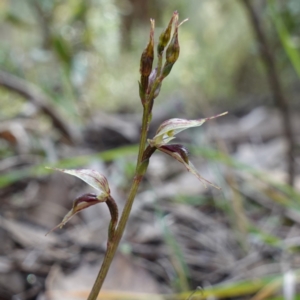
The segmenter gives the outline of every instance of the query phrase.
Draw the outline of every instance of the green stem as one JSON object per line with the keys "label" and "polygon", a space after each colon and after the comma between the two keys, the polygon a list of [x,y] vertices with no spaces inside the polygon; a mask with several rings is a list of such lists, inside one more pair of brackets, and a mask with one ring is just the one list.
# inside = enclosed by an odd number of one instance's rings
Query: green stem
{"label": "green stem", "polygon": [[146,143],[148,130],[149,124],[149,103],[145,103],[144,109],[143,112],[142,125],[140,137],[139,150],[137,162],[136,169],[137,170],[139,166],[142,161],[143,154],[145,149],[145,145]]}
{"label": "green stem", "polygon": [[149,104],[145,104],[143,114],[141,133],[140,138],[139,151],[135,176],[131,187],[127,201],[125,205],[119,222],[116,230],[111,240],[108,241],[108,245],[102,265],[95,282],[90,294],[87,300],[96,300],[100,291],[110,266],[121,239],[124,231],[131,211],[132,205],[138,190],[140,183],[147,168],[147,166],[144,168],[140,168],[143,157],[146,142],[149,123]]}
{"label": "green stem", "polygon": [[125,228],[131,209],[134,199],[137,193],[138,188],[143,176],[135,176],[130,192],[117,228],[112,240],[108,244],[108,245],[102,265],[95,282],[91,292],[87,300],[96,300],[104,281],[114,256],[117,249]]}

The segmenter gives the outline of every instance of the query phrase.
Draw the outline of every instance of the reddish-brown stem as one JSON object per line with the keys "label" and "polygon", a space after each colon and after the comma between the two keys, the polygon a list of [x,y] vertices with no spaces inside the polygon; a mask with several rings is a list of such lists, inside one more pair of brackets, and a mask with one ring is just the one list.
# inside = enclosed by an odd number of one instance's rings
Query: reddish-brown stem
{"label": "reddish-brown stem", "polygon": [[110,196],[109,197],[105,203],[106,203],[109,209],[111,217],[111,220],[109,225],[108,236],[108,245],[112,240],[114,236],[115,231],[117,226],[118,220],[118,208],[116,203],[114,199]]}

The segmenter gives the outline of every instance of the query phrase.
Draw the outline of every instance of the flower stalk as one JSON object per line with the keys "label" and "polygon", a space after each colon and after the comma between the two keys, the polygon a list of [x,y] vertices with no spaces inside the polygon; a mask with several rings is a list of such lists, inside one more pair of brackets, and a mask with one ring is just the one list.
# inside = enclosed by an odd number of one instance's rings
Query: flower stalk
{"label": "flower stalk", "polygon": [[[108,232],[107,249],[100,269],[93,287],[87,300],[96,300],[103,284],[125,229],[131,210],[133,203],[138,191],[139,186],[147,170],[150,158],[155,151],[158,150],[170,156],[184,165],[186,169],[194,175],[202,182],[218,188],[200,175],[193,164],[189,161],[188,152],[182,145],[167,143],[174,139],[176,134],[186,129],[193,127],[200,126],[207,120],[226,114],[225,113],[209,118],[195,120],[175,119],[165,120],[158,129],[155,136],[151,139],[147,139],[148,135],[149,126],[152,116],[152,110],[154,103],[154,99],[158,96],[163,81],[170,73],[179,56],[180,50],[178,38],[178,28],[183,22],[179,24],[178,20],[179,16],[176,10],[173,14],[167,27],[160,35],[157,47],[157,65],[153,70],[154,52],[154,20],[150,20],[151,24],[149,41],[141,56],[140,63],[140,74],[139,91],[140,97],[143,107],[143,112],[138,153],[134,177],[130,188],[128,197],[120,218],[118,221],[118,208],[116,203],[110,193],[110,189],[106,177],[93,170],[73,170],[55,169],[57,170],[79,178],[97,190],[98,195],[92,194],[85,194],[79,197],[74,201],[72,210],[67,214],[61,223],[54,228],[55,229],[64,225],[74,215],[83,209],[92,205],[105,202],[109,209],[111,217]],[[162,62],[165,55],[165,63]]]}
{"label": "flower stalk", "polygon": [[[151,119],[151,113],[156,92],[161,80],[157,72],[153,85],[149,89],[148,88],[149,77],[152,70],[149,73],[150,60],[151,62],[151,69],[153,60],[152,53],[152,45],[154,30],[154,21],[151,20],[150,40],[142,55],[140,69],[141,77],[141,81],[139,85],[141,99],[143,106],[143,110],[142,125],[140,135],[139,149],[135,174],[131,188],[119,222],[115,232],[111,241],[108,242],[108,247],[101,267],[91,292],[87,300],[96,300],[108,271],[123,234],[131,211],[132,206],[140,184],[147,169],[150,156],[155,152],[155,147],[150,150],[149,146],[145,151],[149,126]],[[162,62],[162,53],[158,53],[158,69],[160,73]],[[175,12],[168,27],[172,26]],[[145,92],[147,88],[149,93],[147,95]],[[148,81],[146,85],[145,81],[146,77]]]}
{"label": "flower stalk", "polygon": [[91,292],[87,300],[96,300],[106,277],[108,271],[113,259],[125,229],[131,210],[133,203],[139,187],[141,181],[144,176],[136,174],[133,180],[133,182],[130,190],[129,195],[116,230],[114,234],[112,239],[108,243],[108,245],[102,265],[95,282]]}

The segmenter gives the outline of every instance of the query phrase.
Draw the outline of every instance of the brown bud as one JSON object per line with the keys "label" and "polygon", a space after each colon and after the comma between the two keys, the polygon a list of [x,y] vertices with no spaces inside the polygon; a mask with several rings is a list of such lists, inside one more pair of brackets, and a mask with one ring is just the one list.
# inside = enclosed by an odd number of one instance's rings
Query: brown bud
{"label": "brown bud", "polygon": [[150,19],[151,25],[149,42],[147,46],[143,52],[141,56],[140,65],[140,72],[142,76],[147,77],[149,76],[152,70],[152,66],[154,58],[154,24],[155,24],[153,19]]}
{"label": "brown bud", "polygon": [[153,19],[150,19],[151,24],[150,35],[149,41],[147,46],[143,52],[141,56],[140,65],[140,71],[141,77],[139,85],[139,92],[141,100],[144,106],[145,99],[145,95],[147,90],[148,84],[148,78],[152,70],[152,66],[154,58],[154,26],[155,24]]}
{"label": "brown bud", "polygon": [[174,64],[177,60],[179,56],[180,50],[180,48],[178,38],[178,21],[177,19],[176,24],[175,30],[174,32],[170,43],[166,51],[166,62]]}
{"label": "brown bud", "polygon": [[173,34],[172,38],[166,51],[166,61],[162,69],[162,72],[161,77],[163,78],[167,77],[170,73],[172,69],[173,66],[179,57],[180,49],[178,38],[178,26],[179,28],[178,21],[178,15],[175,19],[175,30]]}
{"label": "brown bud", "polygon": [[175,11],[169,23],[167,28],[162,32],[159,38],[158,46],[157,47],[157,51],[159,56],[162,55],[163,52],[165,48],[169,42],[171,36],[171,32],[174,19],[178,19],[178,15],[177,11]]}

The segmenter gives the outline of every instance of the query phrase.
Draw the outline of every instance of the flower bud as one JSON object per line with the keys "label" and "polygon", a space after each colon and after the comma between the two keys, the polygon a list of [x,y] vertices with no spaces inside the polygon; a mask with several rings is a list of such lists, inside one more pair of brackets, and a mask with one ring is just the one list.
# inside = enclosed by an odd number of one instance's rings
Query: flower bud
{"label": "flower bud", "polygon": [[175,30],[172,37],[171,41],[166,51],[166,62],[174,64],[177,60],[179,56],[180,50],[180,48],[178,38],[178,17],[176,20]]}
{"label": "flower bud", "polygon": [[162,72],[162,78],[163,78],[167,77],[170,73],[172,69],[173,66],[179,57],[180,49],[178,38],[178,26],[179,28],[178,21],[178,16],[176,19],[175,32],[174,30],[173,36],[169,45],[166,51],[166,61],[163,67]]}
{"label": "flower bud", "polygon": [[140,69],[141,79],[139,83],[139,92],[141,100],[144,106],[144,104],[146,91],[147,91],[148,83],[148,78],[152,70],[152,66],[154,58],[154,26],[155,24],[153,19],[150,19],[151,24],[150,35],[149,41],[147,46],[143,52],[141,56],[140,65]]}
{"label": "flower bud", "polygon": [[154,58],[154,20],[152,19],[150,20],[151,24],[150,35],[149,42],[147,46],[143,52],[141,56],[140,65],[140,72],[142,77],[148,77],[150,74],[152,70],[152,66]]}
{"label": "flower bud", "polygon": [[174,19],[178,19],[178,15],[177,11],[175,11],[169,23],[167,28],[162,32],[159,38],[158,46],[157,47],[157,51],[159,56],[162,55],[162,54],[170,39],[172,27]]}

